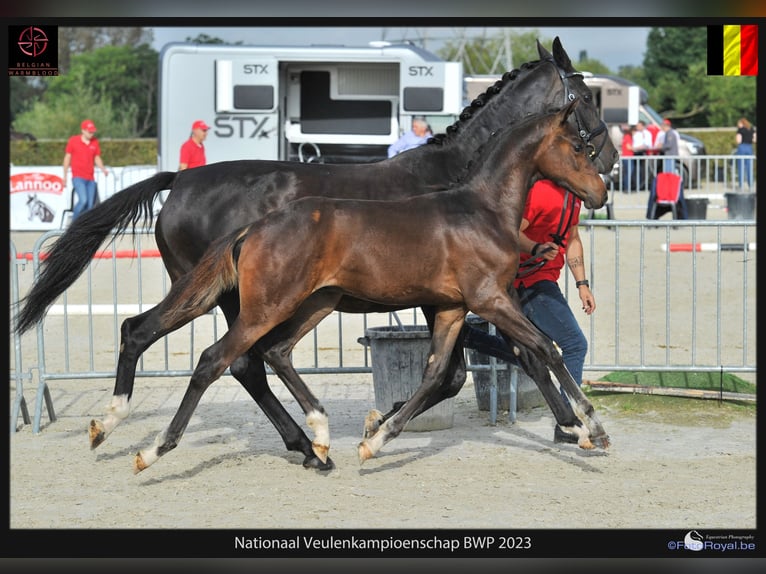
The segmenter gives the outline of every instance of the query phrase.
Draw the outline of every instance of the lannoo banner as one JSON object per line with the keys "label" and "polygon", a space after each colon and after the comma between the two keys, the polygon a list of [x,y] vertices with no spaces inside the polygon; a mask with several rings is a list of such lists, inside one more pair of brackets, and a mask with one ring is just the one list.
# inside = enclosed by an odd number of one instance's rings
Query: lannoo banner
{"label": "lannoo banner", "polygon": [[758,72],[758,25],[709,25],[707,29],[707,75],[740,76],[756,76]]}
{"label": "lannoo banner", "polygon": [[12,230],[47,230],[60,228],[63,211],[69,207],[70,197],[70,192],[65,193],[60,167],[39,166],[39,167],[12,168],[10,178],[10,226]]}

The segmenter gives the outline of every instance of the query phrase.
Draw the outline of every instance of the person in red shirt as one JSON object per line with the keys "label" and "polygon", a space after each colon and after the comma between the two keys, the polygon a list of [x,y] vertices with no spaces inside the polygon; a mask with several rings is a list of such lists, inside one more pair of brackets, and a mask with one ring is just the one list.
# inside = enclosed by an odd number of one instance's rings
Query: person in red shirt
{"label": "person in red shirt", "polygon": [[[540,180],[534,184],[528,193],[519,233],[520,265],[514,285],[518,292],[523,312],[535,326],[559,346],[562,352],[563,362],[577,384],[581,386],[584,361],[587,351],[587,340],[558,284],[561,270],[566,262],[575,281],[583,311],[589,315],[595,311],[596,303],[585,275],[583,248],[578,229],[581,200],[550,180]],[[464,346],[518,365],[511,346],[501,336],[492,336],[466,324],[464,328]],[[554,442],[577,443],[577,435],[565,432],[557,424],[554,430]]]}
{"label": "person in red shirt", "polygon": [[77,200],[72,211],[72,221],[86,211],[94,206],[97,195],[97,187],[94,175],[94,165],[99,167],[106,177],[109,173],[102,160],[99,142],[95,137],[96,127],[92,120],[86,119],[81,124],[81,134],[72,136],[68,140],[63,161],[64,185],[66,189],[68,172],[71,165],[72,177],[72,183]]}
{"label": "person in red shirt", "polygon": [[206,164],[206,160],[204,144],[209,127],[203,120],[198,120],[193,123],[190,138],[183,143],[180,150],[180,156],[179,171],[184,169],[198,167]]}

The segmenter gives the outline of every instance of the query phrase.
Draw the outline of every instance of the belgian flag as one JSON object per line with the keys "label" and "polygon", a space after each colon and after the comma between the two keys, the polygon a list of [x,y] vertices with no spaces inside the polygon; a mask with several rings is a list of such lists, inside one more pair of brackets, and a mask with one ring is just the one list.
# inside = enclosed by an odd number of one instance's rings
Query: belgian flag
{"label": "belgian flag", "polygon": [[719,76],[756,76],[758,72],[758,25],[708,25],[707,30],[707,74]]}

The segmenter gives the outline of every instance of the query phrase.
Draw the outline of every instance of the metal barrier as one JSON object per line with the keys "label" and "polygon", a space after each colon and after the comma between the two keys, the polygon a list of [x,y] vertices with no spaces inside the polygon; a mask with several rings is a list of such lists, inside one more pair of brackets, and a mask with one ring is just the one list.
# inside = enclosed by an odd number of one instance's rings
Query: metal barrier
{"label": "metal barrier", "polygon": [[739,177],[741,172],[743,189],[755,190],[756,177],[756,156],[715,155],[683,156],[640,155],[636,156],[623,157],[616,163],[612,173],[612,190],[624,192],[634,192],[649,189],[656,174],[669,168],[682,175],[686,191],[715,194],[734,190],[740,187]]}
{"label": "metal barrier", "polygon": [[[755,318],[755,221],[621,221],[585,220],[580,223],[591,285],[597,301],[597,311],[591,316],[576,314],[589,342],[585,371],[641,370],[731,372],[756,373]],[[121,321],[155,305],[167,292],[170,282],[155,249],[153,237],[145,232],[118,238],[54,304],[42,324],[22,337],[12,336],[11,380],[16,385],[11,424],[15,431],[20,410],[25,424],[29,422],[23,386],[37,372],[38,386],[33,432],[39,432],[44,400],[51,421],[56,420],[47,386],[51,381],[81,379],[115,379]],[[299,373],[371,373],[367,350],[356,342],[369,326],[390,325],[401,318],[384,314],[352,315],[335,312],[297,345],[292,357]],[[136,377],[190,377],[199,354],[227,329],[222,313],[215,310],[157,342],[141,356]],[[18,253],[11,240],[11,305],[28,289],[37,274],[46,243],[64,232],[52,231],[40,236],[30,253]],[[562,272],[562,290],[576,308],[576,292],[568,272]],[[410,324],[424,324],[419,309],[401,313]],[[469,370],[496,370],[493,360],[490,365],[469,365]],[[696,248],[702,244],[719,246],[712,252]]]}

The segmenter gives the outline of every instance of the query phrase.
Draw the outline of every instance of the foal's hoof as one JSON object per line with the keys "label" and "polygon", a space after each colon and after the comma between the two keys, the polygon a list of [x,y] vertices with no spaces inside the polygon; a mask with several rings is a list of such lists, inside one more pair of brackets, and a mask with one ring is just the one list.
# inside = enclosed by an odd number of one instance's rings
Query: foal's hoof
{"label": "foal's hoof", "polygon": [[384,415],[379,411],[375,409],[372,409],[365,418],[364,423],[364,427],[363,438],[367,439],[373,436],[377,431],[384,420]]}
{"label": "foal's hoof", "polygon": [[303,462],[303,467],[308,469],[312,469],[322,471],[329,471],[335,468],[334,462],[328,457],[324,463],[315,455],[309,455],[311,456],[306,456]]}
{"label": "foal's hoof", "polygon": [[89,426],[89,438],[91,451],[97,447],[105,441],[106,436],[104,427],[102,423],[96,419],[92,419]]}
{"label": "foal's hoof", "polygon": [[149,465],[145,462],[143,457],[140,452],[135,455],[133,466],[133,471],[135,475],[142,471],[146,469]]}
{"label": "foal's hoof", "polygon": [[372,458],[373,454],[372,450],[366,441],[362,441],[358,446],[358,453],[360,465],[364,463],[368,459]]}
{"label": "foal's hoof", "polygon": [[329,446],[315,442],[312,442],[312,449],[314,453],[322,462],[326,462],[328,458]]}

